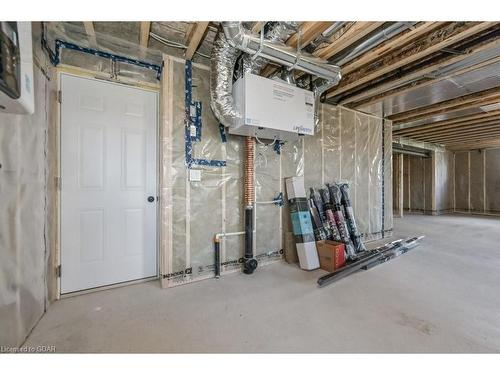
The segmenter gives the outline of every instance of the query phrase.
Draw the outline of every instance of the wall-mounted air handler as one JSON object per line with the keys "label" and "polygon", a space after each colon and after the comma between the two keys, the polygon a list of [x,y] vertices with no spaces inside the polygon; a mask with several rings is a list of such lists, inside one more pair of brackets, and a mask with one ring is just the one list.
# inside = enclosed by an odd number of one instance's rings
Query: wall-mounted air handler
{"label": "wall-mounted air handler", "polygon": [[292,140],[297,139],[299,135],[314,135],[314,96],[313,92],[299,88],[280,80],[275,80],[248,73],[234,83],[233,88],[233,96],[236,110],[240,114],[229,128],[229,133],[238,135],[251,136],[267,139]]}
{"label": "wall-mounted air handler", "polygon": [[34,92],[33,69],[32,34],[30,22],[0,22],[0,113],[32,114],[34,111]]}

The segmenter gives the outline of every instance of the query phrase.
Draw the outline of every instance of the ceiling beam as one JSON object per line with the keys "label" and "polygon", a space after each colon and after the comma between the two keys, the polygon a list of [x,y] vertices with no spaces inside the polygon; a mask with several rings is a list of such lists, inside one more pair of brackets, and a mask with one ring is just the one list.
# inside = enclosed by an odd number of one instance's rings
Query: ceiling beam
{"label": "ceiling beam", "polygon": [[287,45],[294,48],[297,48],[299,40],[299,34],[300,32],[300,48],[302,49],[308,45],[326,30],[334,23],[330,21],[317,21],[313,22],[305,22],[301,24],[299,28],[299,32],[292,34],[286,42]]}
{"label": "ceiling beam", "polygon": [[417,135],[428,134],[435,134],[435,133],[449,130],[454,131],[459,131],[464,128],[477,125],[481,125],[485,126],[495,124],[499,121],[500,117],[489,119],[481,119],[459,123],[440,128],[440,127],[431,128],[420,131],[413,134],[394,134],[395,136],[412,137]]}
{"label": "ceiling beam", "polygon": [[260,21],[259,22],[255,22],[251,29],[252,33],[260,33],[261,30],[265,23],[266,22]]}
{"label": "ceiling beam", "polygon": [[447,145],[448,144],[454,144],[466,142],[477,141],[475,142],[481,141],[485,141],[489,140],[498,139],[500,140],[500,131],[496,131],[488,134],[482,134],[474,136],[466,137],[460,137],[453,139],[444,140],[433,142],[435,143]]}
{"label": "ceiling beam", "polygon": [[500,122],[497,122],[496,124],[473,129],[469,129],[459,132],[436,135],[434,134],[424,135],[420,135],[412,137],[413,139],[424,140],[432,142],[437,142],[441,140],[457,139],[458,138],[471,137],[476,135],[487,134],[491,134],[497,131],[500,131]]}
{"label": "ceiling beam", "polygon": [[96,36],[94,26],[92,21],[83,21],[85,31],[87,35],[89,42],[90,47],[96,49],[97,45]]}
{"label": "ceiling beam", "polygon": [[350,73],[362,67],[379,59],[383,56],[387,54],[403,47],[420,38],[438,28],[443,26],[446,22],[421,22],[413,27],[405,30],[399,34],[375,47],[376,48],[371,49],[342,67],[342,72],[346,74]]}
{"label": "ceiling beam", "polygon": [[140,46],[146,48],[148,47],[149,35],[151,26],[151,22],[149,21],[143,21],[141,22],[140,23]]}
{"label": "ceiling beam", "polygon": [[330,44],[328,46],[318,49],[313,52],[313,55],[324,59],[328,59],[345,50],[384,24],[384,22],[355,22],[351,27],[336,40],[330,40]]}
{"label": "ceiling beam", "polygon": [[[450,78],[459,75],[488,66],[489,65],[500,61],[500,57],[494,57],[451,72],[446,75],[438,75],[441,68],[450,66],[455,63],[458,63],[476,53],[500,47],[500,40],[494,39],[493,41],[489,40],[472,47],[465,51],[464,55],[451,55],[451,57],[446,57],[433,64],[427,64],[421,69],[407,74],[368,89],[363,90],[358,93],[339,100],[339,103],[345,105],[349,104],[351,107],[355,107],[372,104],[388,98],[394,97],[413,90],[417,88],[422,88]],[[437,72],[438,76],[434,77]]]}
{"label": "ceiling beam", "polygon": [[495,111],[487,112],[465,116],[450,120],[444,120],[426,124],[408,128],[395,130],[394,129],[393,134],[402,135],[417,133],[423,130],[434,128],[443,128],[449,125],[471,122],[475,120],[496,119],[500,114],[500,110]]}
{"label": "ceiling beam", "polygon": [[464,132],[472,131],[476,130],[480,130],[493,127],[500,125],[500,120],[493,120],[495,121],[490,121],[477,124],[465,124],[457,128],[436,130],[431,132],[412,135],[412,138],[417,137],[424,136],[428,136],[430,137],[448,135],[461,134]]}
{"label": "ceiling beam", "polygon": [[446,149],[453,151],[472,150],[479,149],[492,148],[496,148],[500,146],[500,139],[495,139],[495,140],[476,142],[461,142],[454,144],[450,144],[446,146]]}
{"label": "ceiling beam", "polygon": [[200,44],[208,26],[209,22],[197,22],[195,26],[188,37],[187,44],[187,48],[184,56],[186,60],[191,60],[194,54],[198,48]]}
{"label": "ceiling beam", "polygon": [[[290,47],[297,48],[299,40],[298,35],[300,31],[300,48],[302,49],[307,46],[320,35],[332,25],[332,21],[324,22],[318,22],[303,22],[299,27],[299,32],[295,33],[289,37],[285,44]],[[278,67],[269,64],[264,67],[261,74],[264,76],[268,77],[279,69]]]}
{"label": "ceiling beam", "polygon": [[495,103],[496,101],[500,102],[500,87],[494,87],[494,88],[451,99],[426,106],[388,116],[389,120],[393,121],[393,125],[422,119],[454,111],[467,109]]}
{"label": "ceiling beam", "polygon": [[405,66],[425,58],[443,49],[495,26],[495,22],[479,22],[475,23],[461,22],[454,22],[430,33],[420,40],[412,44],[409,48],[396,51],[385,56],[374,63],[364,67],[344,77],[340,84],[332,89],[327,95],[327,98],[334,97],[364,85],[389,73],[392,73]]}
{"label": "ceiling beam", "polygon": [[141,22],[140,23],[140,39],[139,43],[141,48],[141,55],[143,58],[146,54],[146,51],[148,47],[149,41],[149,35],[151,26],[151,22],[149,21],[143,21]]}

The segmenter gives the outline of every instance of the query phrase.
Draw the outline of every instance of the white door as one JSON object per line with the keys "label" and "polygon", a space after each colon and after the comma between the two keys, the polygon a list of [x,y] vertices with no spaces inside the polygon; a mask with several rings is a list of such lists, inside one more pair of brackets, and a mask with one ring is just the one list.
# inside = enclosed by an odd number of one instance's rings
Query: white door
{"label": "white door", "polygon": [[111,83],[61,74],[62,105],[61,109],[61,293],[65,293],[150,277],[157,275],[156,227],[156,149],[157,93]]}

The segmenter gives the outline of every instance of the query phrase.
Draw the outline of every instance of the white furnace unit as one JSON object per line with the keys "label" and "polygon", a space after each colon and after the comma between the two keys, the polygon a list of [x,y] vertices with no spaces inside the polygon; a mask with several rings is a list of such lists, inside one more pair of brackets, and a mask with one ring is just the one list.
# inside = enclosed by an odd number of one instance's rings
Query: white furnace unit
{"label": "white furnace unit", "polygon": [[280,80],[275,80],[252,74],[247,73],[233,84],[233,96],[236,108],[240,115],[229,128],[229,134],[249,136],[255,136],[265,139],[294,140],[301,135],[314,135],[314,96],[312,92],[289,84]]}

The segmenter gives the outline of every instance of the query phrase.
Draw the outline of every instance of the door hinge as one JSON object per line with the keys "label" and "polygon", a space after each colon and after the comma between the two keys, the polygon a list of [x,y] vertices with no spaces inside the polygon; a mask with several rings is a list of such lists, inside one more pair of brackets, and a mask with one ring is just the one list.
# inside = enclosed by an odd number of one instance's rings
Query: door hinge
{"label": "door hinge", "polygon": [[61,191],[62,189],[62,181],[61,177],[57,176],[56,178],[55,176],[55,184],[56,190]]}
{"label": "door hinge", "polygon": [[62,103],[62,92],[63,91],[59,90],[57,92],[57,101],[60,103]]}
{"label": "door hinge", "polygon": [[61,277],[61,265],[60,265],[56,267],[56,277],[59,278]]}

